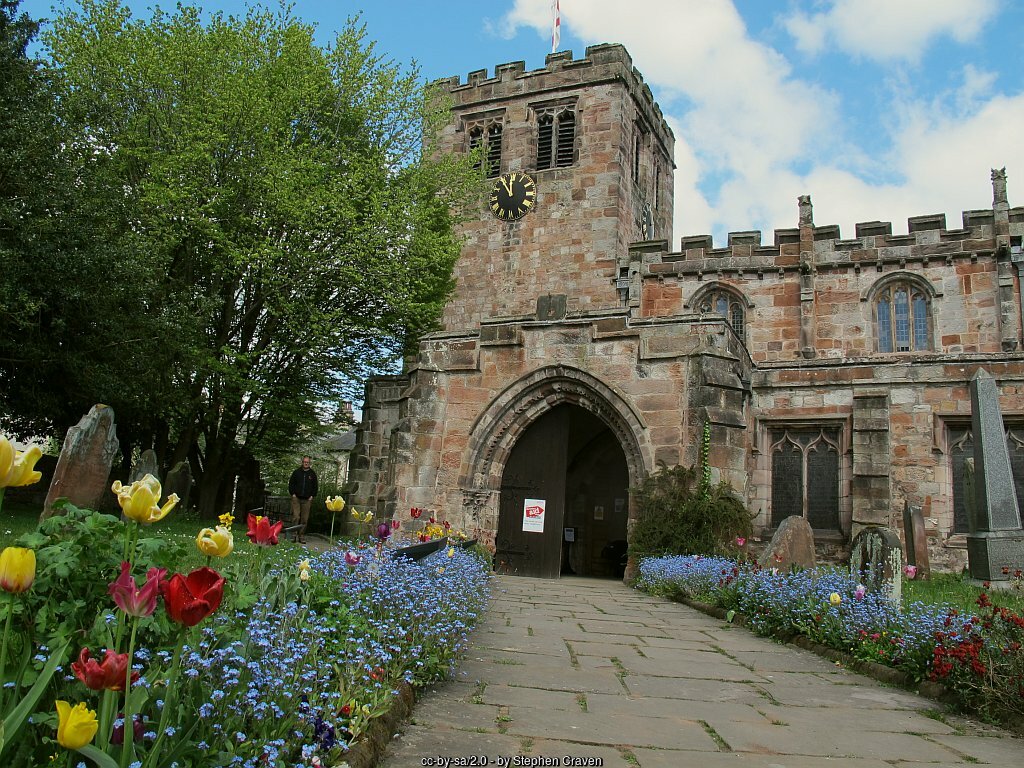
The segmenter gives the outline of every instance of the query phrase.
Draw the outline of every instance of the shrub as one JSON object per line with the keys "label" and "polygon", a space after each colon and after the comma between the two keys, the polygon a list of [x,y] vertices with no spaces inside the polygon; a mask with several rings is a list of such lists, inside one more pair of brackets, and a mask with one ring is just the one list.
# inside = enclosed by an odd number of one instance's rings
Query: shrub
{"label": "shrub", "polygon": [[701,478],[701,469],[679,466],[669,469],[663,465],[657,473],[649,476],[637,491],[639,514],[630,538],[630,553],[638,557],[672,554],[725,554],[736,538],[750,536],[752,517],[735,495],[727,482],[711,487]]}

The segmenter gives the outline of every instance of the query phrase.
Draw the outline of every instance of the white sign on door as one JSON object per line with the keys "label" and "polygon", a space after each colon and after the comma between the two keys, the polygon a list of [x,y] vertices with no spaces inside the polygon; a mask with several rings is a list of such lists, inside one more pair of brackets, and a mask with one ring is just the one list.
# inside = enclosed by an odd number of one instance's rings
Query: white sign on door
{"label": "white sign on door", "polygon": [[546,500],[534,499],[524,499],[523,532],[543,532],[546,504]]}

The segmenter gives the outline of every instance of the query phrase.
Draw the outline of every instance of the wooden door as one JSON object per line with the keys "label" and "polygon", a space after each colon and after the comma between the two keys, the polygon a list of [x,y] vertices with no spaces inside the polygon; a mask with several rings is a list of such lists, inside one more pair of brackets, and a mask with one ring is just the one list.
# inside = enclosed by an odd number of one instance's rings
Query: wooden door
{"label": "wooden door", "polygon": [[[511,452],[503,473],[495,560],[498,572],[546,578],[558,578],[561,568],[561,562],[569,418],[568,409],[563,406],[554,409],[541,417],[524,432]],[[543,499],[546,505],[543,533],[522,531],[525,499]]]}

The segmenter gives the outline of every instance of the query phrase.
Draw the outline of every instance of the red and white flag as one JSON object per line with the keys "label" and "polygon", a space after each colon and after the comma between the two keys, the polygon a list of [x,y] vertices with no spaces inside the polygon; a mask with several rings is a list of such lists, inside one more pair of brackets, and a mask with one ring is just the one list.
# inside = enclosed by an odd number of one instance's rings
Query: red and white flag
{"label": "red and white flag", "polygon": [[560,42],[560,15],[559,0],[552,0],[553,25],[552,26],[552,53],[557,52]]}

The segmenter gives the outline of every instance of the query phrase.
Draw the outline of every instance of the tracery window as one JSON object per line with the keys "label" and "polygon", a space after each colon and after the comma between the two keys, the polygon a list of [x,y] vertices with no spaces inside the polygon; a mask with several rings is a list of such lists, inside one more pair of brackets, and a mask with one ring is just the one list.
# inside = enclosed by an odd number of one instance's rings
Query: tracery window
{"label": "tracery window", "polygon": [[537,170],[571,166],[575,159],[575,145],[576,123],[573,108],[562,108],[538,112]]}
{"label": "tracery window", "polygon": [[728,320],[733,330],[740,339],[744,339],[745,327],[745,314],[742,299],[729,291],[718,289],[709,292],[703,296],[698,305],[698,311],[703,314],[715,313],[720,315]]}
{"label": "tracery window", "polygon": [[877,350],[883,353],[921,351],[930,349],[930,320],[929,297],[923,288],[908,281],[897,281],[888,284],[874,294],[874,307],[876,326]]}
{"label": "tracery window", "polygon": [[771,446],[770,450],[772,473],[771,519],[773,527],[777,527],[785,518],[796,515],[805,518],[814,530],[839,530],[840,436],[838,427],[815,426],[811,427],[789,427],[772,429],[770,434]]}
{"label": "tracery window", "polygon": [[478,157],[475,167],[484,167],[487,177],[497,177],[500,173],[501,167],[503,126],[501,120],[497,118],[485,121],[478,121],[468,126],[469,150],[472,152],[483,146],[482,156]]}
{"label": "tracery window", "polygon": [[[953,491],[953,533],[969,533],[968,513],[964,477],[964,468],[965,460],[974,456],[973,436],[971,426],[949,427],[948,439]],[[1024,499],[1024,426],[1018,424],[1006,427],[1006,437],[1015,489],[1018,500]]]}

